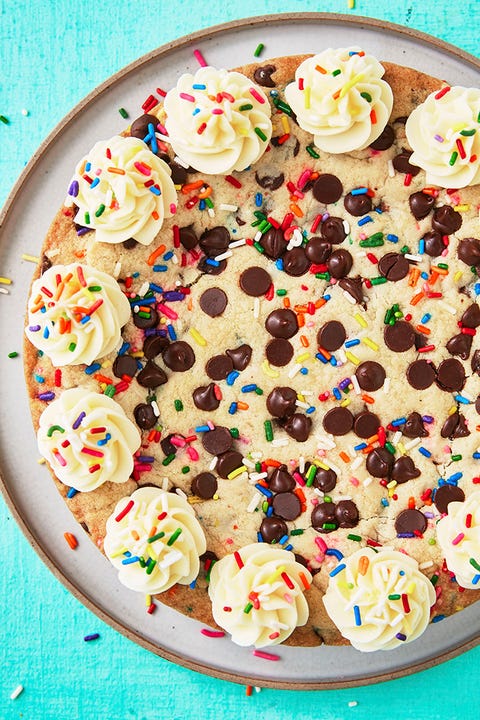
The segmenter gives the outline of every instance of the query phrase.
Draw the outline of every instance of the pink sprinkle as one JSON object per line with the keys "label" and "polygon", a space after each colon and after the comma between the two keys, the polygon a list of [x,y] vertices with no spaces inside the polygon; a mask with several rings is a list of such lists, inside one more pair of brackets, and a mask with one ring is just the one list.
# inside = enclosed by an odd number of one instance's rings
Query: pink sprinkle
{"label": "pink sprinkle", "polygon": [[318,555],[314,557],[315,561],[321,564],[324,561],[325,557],[326,556]]}
{"label": "pink sprinkle", "polygon": [[176,436],[172,436],[170,439],[171,444],[177,447],[183,447],[186,445],[186,441],[182,438]]}
{"label": "pink sprinkle", "polygon": [[280,634],[277,630],[269,635],[269,639],[273,640],[278,638],[280,635]]}
{"label": "pink sprinkle", "polygon": [[171,203],[169,207],[170,211],[172,215],[176,214],[177,208],[177,207],[175,203]]}
{"label": "pink sprinkle", "polygon": [[319,499],[316,497],[315,497],[311,499],[311,504],[312,506],[316,506],[319,502]]}
{"label": "pink sprinkle", "polygon": [[212,114],[216,115],[220,115],[225,113],[224,112],[221,108],[215,108],[212,110]]}
{"label": "pink sprinkle", "polygon": [[285,600],[290,604],[293,604],[293,600],[292,596],[288,593],[285,593],[284,596]]}
{"label": "pink sprinkle", "polygon": [[163,135],[168,136],[168,133],[165,127],[165,126],[160,123],[158,123],[157,128],[159,132]]}
{"label": "pink sprinkle", "polygon": [[459,544],[463,539],[464,539],[465,535],[464,533],[460,533],[452,540],[452,544],[455,545]]}
{"label": "pink sprinkle", "polygon": [[264,105],[265,101],[255,88],[252,87],[249,89],[252,96],[255,99],[260,103]]}
{"label": "pink sprinkle", "polygon": [[294,472],[293,475],[294,478],[299,485],[303,486],[307,485],[306,484],[299,472]]}
{"label": "pink sprinkle", "polygon": [[206,67],[207,63],[204,58],[201,52],[197,49],[193,50],[193,54],[197,61],[201,67]]}
{"label": "pink sprinkle", "polygon": [[307,168],[301,175],[297,183],[297,186],[301,191],[309,179],[311,175],[311,171]]}
{"label": "pink sprinkle", "polygon": [[157,303],[157,309],[167,317],[170,319],[176,320],[178,318],[178,314],[173,310],[168,307],[162,303]]}
{"label": "pink sprinkle", "polygon": [[58,463],[63,467],[65,467],[67,464],[66,460],[57,452],[53,452],[54,456]]}
{"label": "pink sprinkle", "polygon": [[206,423],[210,430],[214,430],[215,428],[215,427],[212,421],[208,420]]}
{"label": "pink sprinkle", "polygon": [[179,97],[190,102],[195,102],[195,97],[187,93],[182,93],[179,93]]}
{"label": "pink sprinkle", "polygon": [[189,446],[186,451],[188,456],[192,461],[196,461],[199,459],[199,455],[196,449],[191,446]]}
{"label": "pink sprinkle", "polygon": [[269,653],[255,649],[253,652],[253,656],[259,657],[263,659],[272,661],[276,661],[280,660],[280,656]]}
{"label": "pink sprinkle", "polygon": [[322,552],[327,552],[325,551],[329,548],[328,547],[325,542],[321,537],[317,536],[315,539],[315,544],[319,547]]}
{"label": "pink sprinkle", "polygon": [[352,476],[350,479],[350,483],[356,487],[360,486],[359,485],[359,480],[355,477]]}
{"label": "pink sprinkle", "polygon": [[210,630],[206,628],[201,628],[201,633],[206,636],[212,638],[217,638],[224,637],[225,633],[222,631],[216,631]]}
{"label": "pink sprinkle", "polygon": [[81,451],[82,453],[87,454],[91,456],[98,457],[103,457],[104,453],[103,452],[94,450],[87,447],[83,447]]}

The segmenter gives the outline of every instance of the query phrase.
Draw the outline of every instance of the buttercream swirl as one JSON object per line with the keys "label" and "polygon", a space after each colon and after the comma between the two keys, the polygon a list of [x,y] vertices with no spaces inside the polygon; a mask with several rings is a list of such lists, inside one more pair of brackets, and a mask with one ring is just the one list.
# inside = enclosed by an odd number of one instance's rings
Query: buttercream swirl
{"label": "buttercream swirl", "polygon": [[107,522],[104,549],[106,555],[119,572],[119,580],[127,587],[133,590],[150,594],[163,592],[177,583],[188,585],[197,577],[199,570],[199,558],[206,550],[205,536],[193,509],[184,498],[174,493],[167,492],[159,488],[145,487],[137,489],[130,497],[121,498]]}
{"label": "buttercream swirl", "polygon": [[408,118],[406,125],[406,134],[413,151],[409,161],[425,170],[427,183],[450,188],[461,188],[480,183],[480,89],[456,86],[447,88],[431,93],[424,102],[415,108]]}
{"label": "buttercream swirl", "polygon": [[263,154],[267,148],[272,132],[270,104],[263,90],[241,73],[207,67],[202,67],[194,74],[185,74],[180,77],[175,88],[168,92],[164,104],[166,115],[165,124],[173,150],[183,160],[199,171],[208,174],[226,174],[235,170],[240,171],[255,163]]}
{"label": "buttercream swirl", "polygon": [[175,210],[177,196],[168,165],[154,154],[143,141],[134,137],[114,136],[108,140],[97,142],[88,154],[77,164],[74,175],[69,187],[67,202],[78,207],[74,222],[96,231],[96,242],[120,243],[132,238],[145,246],[151,243],[162,226],[165,217],[170,217]]}
{"label": "buttercream swirl", "polygon": [[357,551],[347,558],[343,558],[330,576],[329,585],[323,599],[327,612],[344,637],[357,649],[366,652],[391,649],[415,639],[423,633],[429,623],[430,609],[436,600],[433,585],[419,569],[416,560],[398,551],[385,548],[376,553],[373,549],[367,547]]}
{"label": "buttercream swirl", "polygon": [[25,332],[31,343],[48,356],[54,366],[89,364],[113,351],[120,340],[122,327],[130,317],[130,305],[116,280],[108,274],[90,266],[75,263],[67,265],[54,265],[33,283],[28,304],[28,322]]}
{"label": "buttercream swirl", "polygon": [[382,78],[385,69],[375,58],[356,47],[328,49],[302,62],[297,68],[294,81],[285,88],[286,99],[294,111],[301,128],[314,135],[314,143],[319,149],[332,153],[342,153],[365,148],[379,136],[387,124],[393,105],[393,95],[390,87]]}
{"label": "buttercream swirl", "polygon": [[212,610],[214,619],[219,625],[230,633],[234,642],[239,645],[261,647],[281,643],[291,634],[296,627],[306,624],[309,614],[308,605],[303,592],[310,584],[312,579],[308,570],[296,561],[292,552],[275,548],[262,543],[254,543],[243,547],[238,553],[227,555],[214,564],[210,575],[209,594],[212,601]]}
{"label": "buttercream swirl", "polygon": [[133,469],[133,453],[139,448],[141,440],[139,432],[135,426],[127,417],[122,407],[108,396],[78,387],[65,390],[60,397],[49,404],[41,414],[37,436],[38,447],[41,454],[49,463],[57,478],[66,485],[83,492],[92,491],[107,481],[121,483],[128,480]]}
{"label": "buttercream swirl", "polygon": [[448,569],[455,574],[456,580],[461,587],[480,590],[480,491],[472,493],[464,502],[453,501],[448,504],[447,515],[440,519],[436,527],[437,539],[444,554]]}

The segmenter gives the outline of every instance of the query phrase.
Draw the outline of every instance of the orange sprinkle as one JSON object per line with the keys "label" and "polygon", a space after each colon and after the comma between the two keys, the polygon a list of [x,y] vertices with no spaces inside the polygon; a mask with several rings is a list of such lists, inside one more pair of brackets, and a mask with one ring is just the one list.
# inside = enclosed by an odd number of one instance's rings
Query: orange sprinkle
{"label": "orange sprinkle", "polygon": [[147,440],[148,438],[148,442],[152,442],[154,440],[156,431],[155,429],[152,429],[149,434]]}
{"label": "orange sprinkle", "polygon": [[378,440],[378,434],[376,434],[370,437],[366,440],[367,444],[372,444]]}
{"label": "orange sprinkle", "polygon": [[369,558],[366,556],[361,556],[358,563],[358,570],[359,574],[364,575],[366,574],[369,566]]}
{"label": "orange sprinkle", "polygon": [[337,90],[332,96],[334,100],[338,99],[340,95],[341,90]]}
{"label": "orange sprinkle", "polygon": [[162,243],[158,248],[151,253],[147,260],[147,264],[150,266],[153,266],[158,256],[162,254],[166,251],[166,246]]}
{"label": "orange sprinkle", "polygon": [[303,572],[299,572],[299,577],[305,589],[308,590],[310,586],[310,585],[307,580],[305,575]]}
{"label": "orange sprinkle", "polygon": [[346,463],[348,463],[350,462],[350,458],[349,456],[346,452],[342,451],[339,454],[340,458]]}
{"label": "orange sprinkle", "polygon": [[305,317],[303,313],[298,313],[297,318],[299,328],[305,326]]}
{"label": "orange sprinkle", "polygon": [[79,259],[83,259],[85,257],[86,253],[86,249],[82,249],[84,250],[78,250],[73,253],[75,257]]}
{"label": "orange sprinkle", "polygon": [[418,293],[413,296],[412,297],[410,301],[410,305],[414,306],[417,305],[424,296],[424,295],[423,291]]}
{"label": "orange sprinkle", "polygon": [[423,325],[417,325],[415,329],[422,333],[428,335],[430,335],[431,331],[429,328]]}
{"label": "orange sprinkle", "polygon": [[408,502],[408,508],[411,509],[415,509],[415,501],[414,497],[409,497]]}
{"label": "orange sprinkle", "polygon": [[126,175],[125,170],[124,170],[120,168],[112,167],[108,167],[107,170],[111,173],[121,175]]}
{"label": "orange sprinkle", "polygon": [[284,297],[283,300],[283,301],[284,308],[288,308],[287,309],[291,307],[290,299],[288,297]]}
{"label": "orange sprinkle", "polygon": [[316,70],[322,74],[327,74],[326,68],[325,70],[322,66],[316,64],[315,69]]}
{"label": "orange sprinkle", "polygon": [[307,312],[308,309],[306,305],[295,305],[293,309],[294,309],[295,312]]}
{"label": "orange sprinkle", "polygon": [[65,288],[65,285],[63,281],[61,281],[57,287],[54,297],[54,300],[57,301],[61,296]]}
{"label": "orange sprinkle", "polygon": [[210,196],[212,192],[212,187],[209,185],[204,185],[204,189],[200,192],[198,194],[199,199],[204,199]]}
{"label": "orange sprinkle", "polygon": [[375,109],[372,109],[370,115],[370,117],[372,124],[376,124],[377,122],[377,118],[376,114]]}
{"label": "orange sprinkle", "polygon": [[151,215],[154,220],[158,220],[159,219],[159,215],[157,211],[155,210],[153,211],[152,211]]}
{"label": "orange sprinkle", "polygon": [[152,529],[151,529],[148,537],[152,537],[156,534],[157,530],[157,527],[155,526],[153,526]]}
{"label": "orange sprinkle", "polygon": [[362,394],[360,398],[369,404],[373,404],[375,401],[375,399],[367,394]]}
{"label": "orange sprinkle", "polygon": [[102,383],[111,384],[111,379],[106,376],[103,375],[98,373],[95,373],[93,377],[99,382]]}
{"label": "orange sprinkle", "polygon": [[78,546],[78,542],[76,538],[73,534],[69,532],[64,532],[64,537],[71,549],[74,550]]}
{"label": "orange sprinkle", "polygon": [[448,269],[437,267],[439,266],[431,266],[431,270],[435,272],[438,275],[448,275]]}
{"label": "orange sprinkle", "polygon": [[322,307],[326,304],[327,300],[323,299],[325,298],[320,298],[319,300],[315,301],[315,303],[314,304],[316,309],[318,309]]}
{"label": "orange sprinkle", "polygon": [[190,312],[193,308],[193,302],[191,297],[189,297],[187,305],[187,308]]}
{"label": "orange sprinkle", "polygon": [[304,494],[302,489],[300,487],[296,487],[298,488],[295,488],[294,492],[300,500],[302,504],[303,503],[306,502],[306,498]]}
{"label": "orange sprinkle", "polygon": [[278,467],[282,464],[280,462],[272,458],[267,458],[264,462],[267,467]]}
{"label": "orange sprinkle", "polygon": [[253,691],[253,687],[251,685],[247,685],[246,688],[246,694],[247,696],[251,696]]}
{"label": "orange sprinkle", "polygon": [[131,534],[134,539],[134,540],[138,541],[140,537],[137,531],[132,529]]}
{"label": "orange sprinkle", "polygon": [[328,361],[330,360],[332,356],[331,355],[328,351],[320,347],[318,347],[318,352]]}
{"label": "orange sprinkle", "polygon": [[249,405],[248,404],[244,402],[238,401],[237,404],[237,408],[241,410],[247,410],[249,409]]}
{"label": "orange sprinkle", "polygon": [[204,186],[205,184],[203,180],[199,180],[194,182],[183,185],[181,190],[182,194],[189,194],[191,191],[199,189],[199,188]]}
{"label": "orange sprinkle", "polygon": [[309,347],[309,342],[308,338],[304,335],[301,335],[300,338],[301,343],[303,347]]}
{"label": "orange sprinkle", "polygon": [[420,269],[417,267],[412,267],[410,270],[408,283],[409,287],[415,287],[417,283],[421,273]]}
{"label": "orange sprinkle", "polygon": [[298,217],[302,217],[305,215],[304,214],[300,207],[295,203],[291,203],[288,208]]}

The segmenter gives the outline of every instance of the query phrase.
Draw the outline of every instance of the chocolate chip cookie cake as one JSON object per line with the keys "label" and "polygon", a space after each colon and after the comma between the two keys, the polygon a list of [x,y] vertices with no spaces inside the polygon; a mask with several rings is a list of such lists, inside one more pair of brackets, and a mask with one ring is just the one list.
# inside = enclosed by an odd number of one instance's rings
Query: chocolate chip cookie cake
{"label": "chocolate chip cookie cake", "polygon": [[25,373],[39,450],[70,510],[118,573],[118,578],[153,609],[157,599],[248,646],[348,644],[362,651],[394,648],[418,638],[428,626],[476,601],[480,582],[480,353],[476,332],[480,322],[480,90],[450,85],[412,69],[376,60],[365,48],[320,49],[317,55],[279,58],[229,71],[202,64],[194,74],[185,74],[121,134],[100,140],[73,167],[66,202],[53,219],[31,289],[26,324]]}

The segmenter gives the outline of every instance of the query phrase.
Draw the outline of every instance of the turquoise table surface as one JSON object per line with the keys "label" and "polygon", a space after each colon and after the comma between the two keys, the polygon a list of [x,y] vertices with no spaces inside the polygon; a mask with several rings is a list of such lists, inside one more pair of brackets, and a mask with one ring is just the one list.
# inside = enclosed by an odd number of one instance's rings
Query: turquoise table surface
{"label": "turquoise table surface", "polygon": [[[265,689],[247,696],[244,686],[207,677],[174,665],[142,649],[106,625],[71,596],[36,556],[0,499],[1,556],[0,569],[0,606],[3,616],[0,649],[0,720],[20,719],[35,720],[184,720],[236,719],[252,717],[276,720],[298,717],[322,720],[410,720],[471,719],[479,717],[480,646],[450,661],[420,673],[383,684],[348,689],[305,692]],[[9,122],[0,124],[0,206],[5,200],[19,172],[45,136],[77,102],[103,80],[139,56],[168,41],[205,27],[237,18],[276,12],[327,11],[376,17],[425,31],[479,56],[478,35],[480,0],[437,0],[423,3],[410,0],[357,0],[352,10],[346,0],[245,0],[241,3],[228,3],[223,0],[124,0],[99,2],[80,0],[0,0],[0,112]],[[7,360],[8,343],[3,342],[1,362],[21,362],[21,358]],[[87,643],[82,639],[89,633],[100,633],[97,641]],[[15,700],[9,697],[20,683],[25,689]]]}

